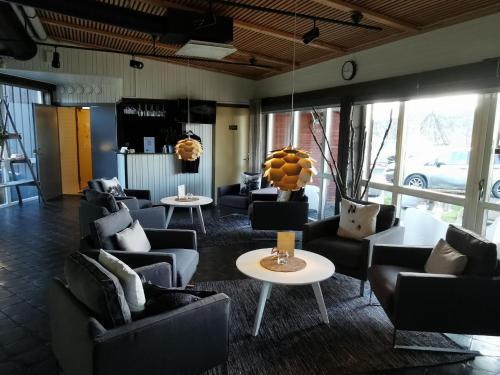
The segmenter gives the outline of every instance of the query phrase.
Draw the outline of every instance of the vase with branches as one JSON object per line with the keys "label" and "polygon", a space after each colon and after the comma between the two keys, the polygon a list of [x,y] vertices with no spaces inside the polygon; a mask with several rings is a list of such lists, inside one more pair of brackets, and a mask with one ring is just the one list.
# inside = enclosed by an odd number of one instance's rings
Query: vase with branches
{"label": "vase with branches", "polygon": [[[324,123],[323,118],[313,106],[311,113],[314,120],[309,123],[309,129],[314,141],[321,153],[322,158],[329,169],[333,180],[338,188],[342,198],[351,199],[359,199],[365,195],[372,177],[376,165],[392,126],[392,109],[389,116],[389,121],[384,133],[376,155],[370,166],[362,190],[361,186],[365,153],[366,137],[366,131],[363,132],[359,140],[361,153],[357,167],[355,165],[355,153],[354,146],[356,133],[353,123],[353,117],[351,112],[349,127],[350,125],[350,130],[348,164],[350,175],[343,178],[339,168],[338,163],[331,146]],[[325,142],[323,147],[319,138],[318,131]]]}

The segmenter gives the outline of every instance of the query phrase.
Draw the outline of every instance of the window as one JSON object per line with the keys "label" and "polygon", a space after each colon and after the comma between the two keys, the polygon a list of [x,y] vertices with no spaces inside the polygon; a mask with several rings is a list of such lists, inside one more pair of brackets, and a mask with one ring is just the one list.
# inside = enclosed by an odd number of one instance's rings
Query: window
{"label": "window", "polygon": [[290,144],[291,126],[291,116],[290,112],[268,114],[267,144],[267,148],[266,153],[277,149],[282,148]]}

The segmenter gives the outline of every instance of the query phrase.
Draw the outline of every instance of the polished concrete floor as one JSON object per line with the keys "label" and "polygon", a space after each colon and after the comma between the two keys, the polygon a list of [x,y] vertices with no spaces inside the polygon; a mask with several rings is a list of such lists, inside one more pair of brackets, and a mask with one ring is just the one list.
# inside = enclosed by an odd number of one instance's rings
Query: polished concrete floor
{"label": "polished concrete floor", "polygon": [[[0,375],[33,374],[57,374],[55,361],[51,353],[46,302],[47,286],[50,279],[55,276],[61,275],[65,256],[79,248],[78,198],[65,198],[49,203],[45,208],[40,208],[37,202],[28,202],[21,206],[16,206],[0,209]],[[200,247],[200,265],[194,281],[238,279],[242,277],[234,265],[237,257],[242,253],[250,249],[271,245],[263,240],[256,243],[229,244],[218,247]],[[500,355],[500,342],[497,338],[475,337],[472,347],[489,352],[491,356],[482,356],[464,363],[426,368],[407,369],[387,372],[393,374],[500,374],[500,358],[494,355]],[[214,210],[208,208],[204,215],[214,215]]]}

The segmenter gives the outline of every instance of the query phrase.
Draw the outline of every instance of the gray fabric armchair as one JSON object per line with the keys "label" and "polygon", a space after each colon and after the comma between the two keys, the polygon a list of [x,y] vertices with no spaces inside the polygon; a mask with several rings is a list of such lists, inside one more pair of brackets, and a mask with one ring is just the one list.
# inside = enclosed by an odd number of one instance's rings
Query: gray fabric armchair
{"label": "gray fabric armchair", "polygon": [[117,212],[108,215],[97,220],[90,224],[91,232],[91,246],[95,249],[103,249],[116,256],[120,256],[122,260],[135,266],[144,265],[140,263],[142,258],[149,262],[148,258],[154,257],[157,262],[166,262],[170,264],[172,271],[172,286],[184,288],[189,282],[196,271],[199,259],[197,248],[196,232],[191,230],[155,229],[143,228],[153,249],[149,252],[128,252],[120,250],[115,238],[115,234],[129,227],[133,223],[133,219],[127,210],[122,209]]}
{"label": "gray fabric armchair", "polygon": [[[217,205],[220,210],[224,210],[228,212],[232,212],[237,213],[246,214],[250,203],[250,195],[244,195],[240,194],[240,183],[234,184],[217,187]],[[268,186],[268,182],[267,178],[262,178],[261,183],[261,188],[265,188]]]}
{"label": "gray fabric armchair", "polygon": [[[71,284],[68,286],[56,279],[50,283],[48,305],[49,311],[52,347],[57,363],[64,374],[79,375],[98,375],[121,374],[125,375],[146,374],[150,375],[179,374],[196,374],[218,366],[225,368],[228,354],[228,331],[230,300],[225,294],[215,294],[185,306],[150,316],[134,319],[124,324],[110,326],[99,320],[86,299],[81,299],[74,293]],[[160,262],[160,266],[153,264],[137,269],[137,273],[150,272],[145,278],[149,281],[156,276],[152,270],[164,267]],[[95,281],[85,291],[97,300],[102,293]],[[72,280],[89,283],[89,280],[76,275]],[[161,269],[159,275],[163,273],[165,269]]]}
{"label": "gray fabric armchair", "polygon": [[450,225],[446,235],[446,241],[453,247],[467,256],[468,261],[464,274],[459,276],[425,273],[424,266],[432,250],[430,247],[423,247],[376,245],[373,252],[373,260],[368,275],[372,290],[392,323],[395,330],[423,331],[500,336],[500,300],[500,272],[497,268],[497,248],[495,244],[465,229]]}
{"label": "gray fabric armchair", "polygon": [[404,228],[399,225],[399,221],[395,216],[395,207],[391,205],[381,205],[380,211],[377,217],[377,226],[376,233],[361,240],[349,239],[337,236],[337,232],[340,221],[340,215],[334,216],[327,219],[308,223],[303,226],[302,248],[306,250],[321,254],[333,262],[337,272],[360,280],[360,296],[364,296],[364,285],[368,278],[368,269],[371,263],[371,256],[374,244],[402,244],[404,235]]}
{"label": "gray fabric armchair", "polygon": [[[128,199],[121,200],[127,207],[133,220],[138,220],[143,227],[147,228],[164,229],[166,226],[166,217],[165,208],[161,206],[142,208],[139,207],[139,201],[133,197]],[[96,220],[108,215],[114,211],[110,211],[110,207],[101,206],[95,202],[91,202],[82,197],[79,209],[80,237],[83,238],[90,235],[90,224]],[[102,193],[105,194],[109,194],[113,200],[116,199],[108,193]]]}
{"label": "gray fabric armchair", "polygon": [[[131,198],[136,198],[139,206],[137,209],[141,208],[145,208],[152,207],[151,194],[149,190],[133,189],[124,189],[124,194],[125,192],[126,197],[114,197],[118,200],[122,200],[126,201]],[[102,192],[106,192],[102,185],[101,179],[95,179],[88,181],[88,187],[97,191]],[[129,203],[125,202],[127,205]],[[128,208],[132,209],[131,207]]]}

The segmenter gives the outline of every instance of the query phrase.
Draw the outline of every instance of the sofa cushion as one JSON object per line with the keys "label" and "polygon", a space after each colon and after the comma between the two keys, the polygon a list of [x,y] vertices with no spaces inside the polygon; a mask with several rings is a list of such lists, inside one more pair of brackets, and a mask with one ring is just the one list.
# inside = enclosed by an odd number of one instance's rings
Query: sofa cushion
{"label": "sofa cushion", "polygon": [[362,261],[362,257],[366,254],[364,242],[356,240],[342,238],[334,235],[316,238],[306,243],[306,249],[322,255],[328,258],[337,266],[349,268],[356,268],[360,266]]}
{"label": "sofa cushion", "polygon": [[90,189],[85,189],[84,194],[85,198],[88,202],[98,206],[106,208],[110,213],[118,211],[119,207],[114,197],[109,193],[104,193],[96,190]]}
{"label": "sofa cushion", "polygon": [[117,197],[125,197],[126,195],[120,183],[116,177],[111,178],[113,179],[101,179],[101,185],[104,191],[109,193]]}
{"label": "sofa cushion", "polygon": [[98,258],[98,262],[117,277],[121,284],[124,292],[125,298],[132,313],[140,312],[144,310],[146,301],[141,279],[138,274],[122,261],[101,249]]}
{"label": "sofa cushion", "polygon": [[222,205],[223,206],[242,209],[247,209],[249,204],[249,197],[247,196],[235,195],[224,195],[226,196],[221,196],[218,200],[218,204]]}
{"label": "sofa cushion", "polygon": [[117,233],[116,234],[116,240],[120,249],[125,251],[134,252],[147,252],[151,250],[151,245],[146,235],[144,230],[140,224],[138,220],[135,220],[131,226]]}
{"label": "sofa cushion", "polygon": [[120,249],[120,248],[116,240],[116,233],[120,232],[131,225],[133,221],[128,210],[124,209],[120,209],[120,210],[97,220],[90,224],[94,246],[107,250],[116,249]]}
{"label": "sofa cushion", "polygon": [[467,256],[468,260],[465,268],[464,275],[475,276],[484,276],[489,277],[495,274],[497,263],[497,246],[493,243],[469,230],[452,225],[450,225],[446,234],[446,241],[454,248]]}
{"label": "sofa cushion", "polygon": [[[376,224],[376,234],[383,231],[389,229],[394,226],[396,219],[396,208],[394,205],[390,205],[380,204],[380,210],[377,215]],[[353,199],[354,202],[365,205],[372,204],[374,202],[362,201],[364,200]]]}
{"label": "sofa cushion", "polygon": [[259,173],[255,173],[245,172],[240,174],[240,195],[247,195],[252,191],[260,189],[261,185],[262,175]]}
{"label": "sofa cushion", "polygon": [[454,275],[462,275],[467,264],[467,256],[461,253],[448,244],[444,239],[440,239],[437,244],[433,249],[424,267],[425,271],[428,273]]}
{"label": "sofa cushion", "polygon": [[137,199],[139,206],[140,209],[147,208],[153,207],[152,206],[152,204],[150,200],[146,199]]}
{"label": "sofa cushion", "polygon": [[376,233],[376,225],[377,215],[381,207],[377,204],[372,204],[366,205],[357,203],[346,199],[342,199],[340,217],[340,222],[337,235],[346,238],[362,239],[372,234]]}
{"label": "sofa cushion", "polygon": [[119,280],[110,272],[96,261],[76,251],[66,259],[64,270],[69,289],[76,298],[92,312],[96,319],[107,328],[117,327],[125,324],[131,322],[131,313]]}
{"label": "sofa cushion", "polygon": [[199,260],[199,255],[198,251],[190,249],[153,249],[152,252],[161,252],[175,255],[175,263],[177,276],[177,286],[182,287],[186,286],[192,278],[196,270]]}
{"label": "sofa cushion", "polygon": [[413,268],[389,265],[374,265],[369,268],[368,273],[368,278],[370,282],[370,286],[387,313],[390,314],[394,312],[394,297],[396,289],[398,274],[401,272],[423,272],[423,270]]}

